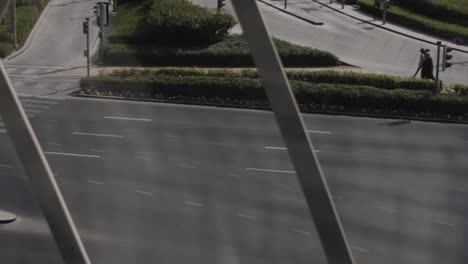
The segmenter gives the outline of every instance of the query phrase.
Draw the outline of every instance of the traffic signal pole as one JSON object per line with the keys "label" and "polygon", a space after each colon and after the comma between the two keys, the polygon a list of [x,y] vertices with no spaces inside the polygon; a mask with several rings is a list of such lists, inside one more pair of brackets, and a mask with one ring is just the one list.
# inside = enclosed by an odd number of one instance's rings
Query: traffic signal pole
{"label": "traffic signal pole", "polygon": [[12,30],[13,40],[13,44],[16,48],[17,44],[17,27],[16,10],[16,0],[11,0],[10,6],[11,8],[11,20]]}
{"label": "traffic signal pole", "polygon": [[436,75],[435,82],[436,80],[435,89],[436,93],[439,93],[440,89],[439,84],[439,75],[440,59],[440,55],[441,41],[438,41],[437,44],[437,62],[436,71]]}
{"label": "traffic signal pole", "polygon": [[86,33],[86,47],[87,67],[87,76],[89,79],[90,75],[90,41],[89,24],[89,18],[86,18],[86,25],[87,29],[85,33]]}
{"label": "traffic signal pole", "polygon": [[101,17],[100,20],[101,20],[100,27],[99,38],[100,36],[100,60],[103,61],[104,59],[104,7],[101,3],[99,6],[100,10],[99,12]]}

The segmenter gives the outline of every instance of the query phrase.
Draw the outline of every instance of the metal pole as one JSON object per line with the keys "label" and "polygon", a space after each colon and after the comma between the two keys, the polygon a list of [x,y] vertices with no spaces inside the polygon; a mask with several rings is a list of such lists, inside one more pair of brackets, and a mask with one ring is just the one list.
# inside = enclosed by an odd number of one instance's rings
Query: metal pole
{"label": "metal pole", "polygon": [[279,127],[283,139],[287,148],[290,159],[294,167],[308,207],[324,249],[329,264],[354,264],[353,259],[332,200],[316,154],[312,151],[313,147],[306,130],[293,93],[276,50],[266,28],[255,0],[232,0],[232,2],[254,60],[257,66],[259,75],[264,83],[265,91]]}
{"label": "metal pole", "polygon": [[[89,26],[88,29],[86,36],[87,53],[87,76],[89,79],[90,75],[90,39]],[[89,18],[86,18],[86,21],[88,21],[88,26],[89,24]]]}
{"label": "metal pole", "polygon": [[117,0],[113,0],[113,11],[116,12],[117,12]]}
{"label": "metal pole", "polygon": [[38,200],[44,215],[65,263],[87,264],[91,263],[69,212],[58,185],[31,126],[24,110],[18,98],[5,69],[0,60],[0,114],[20,160],[27,175],[28,175],[35,194]]}
{"label": "metal pole", "polygon": [[384,1],[383,10],[383,25],[387,24],[386,23],[387,8],[385,7],[387,6],[386,1]]}
{"label": "metal pole", "polygon": [[100,60],[103,61],[104,59],[104,23],[104,16],[105,18],[104,9],[104,5],[102,4],[99,5],[100,9],[100,14],[101,20],[100,29],[100,33],[99,33],[101,37],[100,44]]}
{"label": "metal pole", "polygon": [[16,48],[17,44],[17,26],[16,9],[16,0],[11,0],[11,5],[10,3],[11,9],[11,18],[12,30],[13,40],[13,44]]}
{"label": "metal pole", "polygon": [[284,9],[287,9],[287,0],[284,0]]}
{"label": "metal pole", "polygon": [[440,55],[441,41],[438,41],[437,44],[437,57],[436,62],[437,60],[436,67],[436,75],[435,82],[436,80],[435,89],[436,93],[439,93],[439,88],[440,90],[439,83],[439,73]]}
{"label": "metal pole", "polygon": [[342,9],[344,9],[345,1],[346,0],[341,0],[342,2]]}

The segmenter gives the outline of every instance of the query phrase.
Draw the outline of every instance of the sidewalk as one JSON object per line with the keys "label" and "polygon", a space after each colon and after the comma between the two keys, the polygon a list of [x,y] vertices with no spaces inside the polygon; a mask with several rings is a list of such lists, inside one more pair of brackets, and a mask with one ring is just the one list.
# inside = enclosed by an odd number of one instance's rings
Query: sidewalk
{"label": "sidewalk", "polygon": [[[299,16],[310,19],[314,19],[310,12],[317,8],[312,7],[315,4],[319,4],[327,8],[331,11],[339,13],[368,24],[391,32],[405,37],[410,38],[424,42],[436,43],[438,41],[442,41],[443,44],[446,43],[454,47],[468,52],[468,46],[456,45],[450,40],[443,39],[418,32],[400,25],[394,24],[390,21],[387,21],[385,26],[382,21],[376,21],[369,15],[360,11],[357,6],[345,5],[343,10],[342,8],[342,4],[334,0],[331,5],[329,0],[288,0],[287,11]],[[279,8],[284,9],[284,0],[261,0],[274,5]],[[323,22],[316,19],[315,22]]]}

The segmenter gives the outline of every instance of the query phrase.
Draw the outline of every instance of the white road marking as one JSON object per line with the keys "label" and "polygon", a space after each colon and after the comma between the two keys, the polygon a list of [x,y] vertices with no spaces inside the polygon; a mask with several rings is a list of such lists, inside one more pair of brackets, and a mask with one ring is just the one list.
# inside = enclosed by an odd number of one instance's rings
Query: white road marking
{"label": "white road marking", "polygon": [[104,153],[104,151],[102,150],[91,148],[90,151],[99,152],[100,153]]}
{"label": "white road marking", "polygon": [[74,135],[92,136],[103,137],[109,137],[118,138],[122,138],[125,136],[120,135],[104,134],[85,133],[79,132],[73,132]]}
{"label": "white road marking", "polygon": [[27,69],[25,70],[20,74],[25,75],[29,75],[34,73],[38,71],[40,69]]}
{"label": "white road marking", "polygon": [[266,149],[277,150],[287,150],[287,148],[285,147],[278,147],[268,146],[263,147]]}
{"label": "white road marking", "polygon": [[6,68],[7,73],[9,74],[18,69],[16,68]]}
{"label": "white road marking", "polygon": [[144,161],[150,160],[148,158],[140,156],[136,156],[135,158],[137,159],[146,160]]}
{"label": "white road marking", "polygon": [[102,182],[92,180],[88,180],[88,183],[102,185],[104,185],[104,183]]}
{"label": "white road marking", "polygon": [[[287,148],[285,147],[280,147],[268,146],[263,147],[266,149],[273,150],[287,150]],[[313,152],[317,152],[316,153],[320,152],[320,150],[313,150]]]}
{"label": "white road marking", "polygon": [[63,144],[62,144],[51,142],[46,143],[49,145],[56,146],[63,146]]}
{"label": "white road marking", "polygon": [[145,195],[152,196],[153,194],[152,193],[140,190],[136,190],[136,194],[137,193]]}
{"label": "white road marking", "polygon": [[331,196],[333,199],[342,200],[342,197],[334,195],[331,195]]}
{"label": "white road marking", "polygon": [[233,177],[241,177],[241,175],[230,173],[226,173],[225,175]]}
{"label": "white road marking", "polygon": [[153,119],[139,118],[122,117],[107,116],[104,116],[104,119],[108,119],[123,120],[134,121],[151,122],[152,120]]}
{"label": "white road marking", "polygon": [[294,174],[297,172],[293,171],[279,170],[268,169],[256,168],[246,168],[246,170],[254,171],[271,172],[281,173],[290,174]]}
{"label": "white road marking", "polygon": [[290,186],[285,184],[276,184],[277,186],[291,190],[294,189]]}
{"label": "white road marking", "polygon": [[52,106],[50,105],[33,105],[26,103],[22,105],[25,107],[23,108],[29,109],[43,110],[42,111],[49,109]]}
{"label": "white road marking", "polygon": [[456,226],[455,224],[448,223],[443,221],[437,220],[432,220],[435,222],[440,224],[449,226],[453,227],[457,227]]}
{"label": "white road marking", "polygon": [[198,168],[195,166],[184,164],[179,164],[180,167],[185,168],[189,168],[193,169],[194,168]]}
{"label": "white road marking", "polygon": [[310,236],[308,235],[311,235],[311,233],[300,229],[292,229],[290,230],[304,235]]}
{"label": "white road marking", "polygon": [[237,213],[237,216],[248,219],[255,221],[256,219],[256,217],[248,215],[247,214]]}
{"label": "white road marking", "polygon": [[185,201],[185,204],[198,207],[202,207],[204,206],[203,204],[190,201]]}
{"label": "white road marking", "polygon": [[448,188],[453,190],[461,192],[465,192],[465,189],[455,186],[449,186]]}
{"label": "white road marking", "polygon": [[101,156],[93,155],[88,155],[80,154],[70,153],[54,152],[44,152],[44,154],[55,155],[72,156],[78,157],[95,158],[101,158]]}
{"label": "white road marking", "polygon": [[0,167],[11,168],[13,168],[13,166],[4,164],[0,164]]}
{"label": "white road marking", "polygon": [[352,249],[360,251],[365,253],[369,253],[369,250],[359,247],[353,246],[351,246]]}
{"label": "white road marking", "polygon": [[5,129],[0,129],[0,133],[6,133],[8,131]]}
{"label": "white road marking", "polygon": [[307,130],[308,133],[324,134],[330,134],[333,132],[327,131],[321,131],[311,130]]}
{"label": "white road marking", "polygon": [[397,210],[386,207],[382,206],[378,206],[378,208],[389,213],[395,213],[396,211]]}

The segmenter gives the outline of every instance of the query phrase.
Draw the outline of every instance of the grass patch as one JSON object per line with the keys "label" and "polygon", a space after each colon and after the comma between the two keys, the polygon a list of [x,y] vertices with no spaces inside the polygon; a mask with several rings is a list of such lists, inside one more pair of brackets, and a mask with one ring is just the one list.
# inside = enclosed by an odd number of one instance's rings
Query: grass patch
{"label": "grass patch", "polygon": [[[468,42],[468,18],[457,20],[460,23],[454,23],[454,20],[447,19],[441,20],[435,19],[434,16],[428,16],[424,14],[416,12],[402,6],[393,5],[388,11],[387,14],[388,21],[392,22],[413,28],[421,32],[447,39],[451,40],[455,38],[460,38],[467,42]],[[359,0],[361,10],[372,15],[373,0]]]}
{"label": "grass patch", "polygon": [[[192,5],[188,0],[144,0],[142,4],[128,2],[120,5],[115,27],[109,38],[110,43],[105,51],[104,62],[109,65],[130,66],[191,66],[226,67],[253,67],[254,63],[249,51],[247,44],[243,37],[238,35],[226,36],[227,30],[233,26],[235,22],[231,15],[223,14],[218,14],[200,6]],[[334,66],[338,64],[338,58],[330,53],[300,46],[279,40],[274,40],[285,66],[298,67],[323,66]]]}
{"label": "grass patch", "polygon": [[[23,6],[17,6],[17,38],[18,44],[22,44],[26,40],[39,17],[39,11],[38,6],[35,2],[31,5]],[[13,36],[11,32],[11,13],[9,10],[4,17],[4,24],[0,26],[0,57],[3,58],[7,56],[14,50],[13,41]]]}

